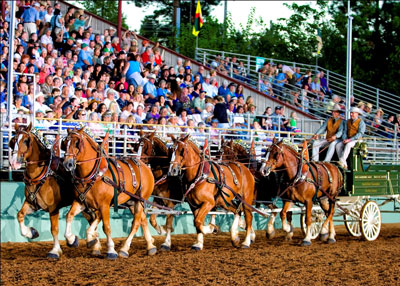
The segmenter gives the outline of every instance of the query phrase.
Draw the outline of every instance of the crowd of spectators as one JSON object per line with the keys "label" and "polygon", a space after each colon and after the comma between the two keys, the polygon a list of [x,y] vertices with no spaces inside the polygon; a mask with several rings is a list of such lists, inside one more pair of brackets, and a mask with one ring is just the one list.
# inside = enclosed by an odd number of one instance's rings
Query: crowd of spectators
{"label": "crowd of spectators", "polygon": [[[263,65],[258,69],[257,79],[252,78],[249,74],[245,66],[243,61],[239,60],[234,56],[225,58],[218,54],[213,60],[205,62],[207,66],[214,69],[223,74],[231,76],[238,80],[254,86],[260,91],[268,96],[278,99],[294,106],[301,110],[315,115],[320,118],[328,117],[334,105],[339,105],[344,112],[346,106],[345,99],[338,95],[333,93],[329,86],[328,82],[323,71],[315,72],[308,70],[302,73],[300,67],[290,67],[286,65],[265,61]],[[386,118],[382,109],[378,107],[373,113],[373,107],[371,103],[365,103],[362,101],[355,103],[353,97],[350,105],[359,107],[363,112],[362,116],[367,124],[367,134],[372,135],[380,135],[392,139],[395,133],[400,131],[399,125],[400,121],[400,114],[389,114]],[[293,130],[293,126],[289,126],[288,130]]]}
{"label": "crowd of spectators", "polygon": [[[159,44],[152,45],[146,40],[140,42],[134,32],[126,30],[119,39],[113,26],[99,33],[94,32],[82,10],[69,7],[64,16],[60,9],[60,4],[49,1],[19,1],[14,39],[9,39],[10,29],[8,15],[2,22],[0,27],[1,51],[1,113],[6,114],[8,93],[6,85],[8,68],[14,69],[12,114],[14,122],[24,122],[23,115],[35,113],[35,126],[39,128],[58,128],[59,118],[70,119],[62,125],[77,126],[83,123],[89,127],[93,133],[100,135],[106,131],[117,132],[122,129],[131,129],[139,124],[146,123],[141,128],[155,130],[161,134],[176,132],[192,133],[200,138],[207,135],[216,138],[220,131],[214,128],[228,128],[237,129],[236,134],[247,136],[249,129],[254,129],[260,140],[271,140],[272,133],[265,133],[264,130],[274,130],[299,132],[296,113],[292,112],[289,118],[285,118],[284,106],[276,106],[274,111],[269,106],[264,112],[258,111],[252,96],[245,96],[243,85],[224,81],[219,86],[216,77],[216,72],[225,73],[230,68],[229,59],[218,59],[210,65],[213,70],[206,72],[202,66],[195,74],[191,68],[191,61],[179,59],[175,65],[165,65]],[[318,88],[311,78],[311,74],[300,75],[296,72],[285,71],[282,76],[283,69],[270,81],[267,76],[264,82],[266,94],[282,97],[282,88],[288,80],[306,91],[308,85],[313,92]],[[242,80],[246,79],[247,73],[243,64],[232,57],[235,77]],[[327,100],[327,95],[333,99],[329,93],[329,87],[323,84],[324,76],[322,72],[319,77],[319,87],[321,92],[314,100]],[[276,70],[267,64],[264,68],[266,74],[273,74]],[[14,40],[15,50],[9,51],[9,40]],[[13,64],[8,62],[9,53],[13,53]],[[118,129],[112,128],[118,122]],[[212,127],[207,132],[204,127]]]}

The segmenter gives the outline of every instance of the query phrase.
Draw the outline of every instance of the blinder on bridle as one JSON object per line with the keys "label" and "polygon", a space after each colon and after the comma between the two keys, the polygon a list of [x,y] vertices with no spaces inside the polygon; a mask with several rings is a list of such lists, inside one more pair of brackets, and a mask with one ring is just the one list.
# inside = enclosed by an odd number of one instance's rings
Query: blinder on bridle
{"label": "blinder on bridle", "polygon": [[[15,135],[10,141],[9,144],[9,148],[12,149],[12,154],[16,154],[15,147],[16,142],[17,144],[17,138],[18,138],[20,134],[26,135],[27,137],[28,138],[22,141],[26,146],[26,151],[24,152],[20,152],[21,156],[24,157],[29,152],[30,148],[29,149],[31,139],[30,134],[24,130],[18,130]],[[18,145],[18,147],[18,152],[20,149]]]}
{"label": "blinder on bridle", "polygon": [[[72,156],[75,160],[76,158],[84,147],[84,142],[82,134],[79,133],[72,130],[64,140],[62,140],[61,146],[61,150],[65,151],[64,157],[65,156]],[[76,146],[78,150],[79,151],[74,154],[75,153],[68,153],[69,146],[73,138],[72,134],[78,136],[78,141],[76,142]],[[66,145],[66,142],[68,142],[68,145]]]}

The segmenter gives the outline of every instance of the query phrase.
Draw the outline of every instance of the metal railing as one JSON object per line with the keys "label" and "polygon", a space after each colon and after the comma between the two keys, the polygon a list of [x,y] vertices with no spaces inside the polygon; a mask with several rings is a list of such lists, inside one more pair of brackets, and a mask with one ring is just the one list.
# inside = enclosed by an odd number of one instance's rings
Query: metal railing
{"label": "metal railing", "polygon": [[[203,65],[210,65],[217,56],[221,56],[222,59],[226,57],[232,58],[234,55],[237,59],[237,64],[241,61],[243,62],[247,72],[246,79],[247,83],[257,88],[257,81],[260,77],[257,67],[257,59],[263,59],[268,62],[283,64],[292,67],[299,68],[303,74],[306,70],[317,71],[324,71],[329,86],[333,93],[342,97],[345,98],[346,94],[346,76],[334,72],[326,69],[319,66],[293,62],[269,58],[258,57],[254,56],[200,48],[196,48],[196,60],[203,63]],[[366,103],[370,103],[374,105],[375,109],[382,108],[387,113],[398,113],[397,106],[393,104],[393,100],[396,99],[400,102],[400,96],[379,89],[356,80],[352,78],[351,83],[351,93],[354,97],[355,102],[362,101]],[[233,70],[231,65],[228,75],[234,78]]]}
{"label": "metal railing", "polygon": [[[239,140],[250,147],[251,141],[255,142],[257,156],[260,160],[264,147],[270,145],[274,137],[278,139],[285,138],[295,144],[301,144],[306,138],[310,138],[312,134],[292,131],[268,130],[257,130],[249,128],[225,128],[195,127],[162,125],[134,124],[130,127],[118,122],[95,122],[58,119],[57,124],[50,127],[37,126],[42,134],[50,143],[54,141],[56,135],[65,136],[67,133],[67,128],[71,128],[71,122],[75,123],[76,127],[83,126],[87,126],[88,130],[93,130],[92,134],[100,143],[107,129],[113,134],[109,143],[110,149],[109,154],[112,156],[127,156],[135,154],[134,145],[140,139],[139,131],[148,132],[157,132],[155,134],[170,144],[172,144],[169,134],[177,136],[189,134],[202,146],[207,138],[212,152],[220,148],[222,139],[229,140]],[[396,139],[384,139],[373,137],[367,137],[362,140],[366,141],[369,151],[367,161],[372,162],[378,162],[382,164],[400,164],[400,140]],[[8,159],[9,155],[8,143],[10,139],[8,135],[10,131],[5,125],[1,129],[0,138],[2,146],[0,160],[0,169],[4,171],[10,170]],[[98,128],[94,129],[87,123],[100,123],[104,124],[104,130],[99,132]]]}

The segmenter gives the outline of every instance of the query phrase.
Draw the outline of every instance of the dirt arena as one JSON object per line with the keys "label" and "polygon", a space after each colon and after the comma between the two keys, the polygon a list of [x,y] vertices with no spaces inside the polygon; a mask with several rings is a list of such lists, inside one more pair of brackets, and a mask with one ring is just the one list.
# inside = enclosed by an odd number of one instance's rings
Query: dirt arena
{"label": "dirt arena", "polygon": [[[172,252],[160,252],[150,257],[146,255],[144,238],[134,238],[128,260],[120,258],[111,262],[101,257],[92,257],[85,245],[85,241],[81,240],[79,248],[69,250],[62,241],[64,255],[57,261],[50,261],[45,258],[47,253],[51,248],[50,242],[17,243],[2,243],[1,248],[1,285],[400,285],[400,224],[383,225],[380,236],[375,242],[367,242],[350,236],[343,227],[337,227],[337,243],[332,246],[315,240],[311,247],[300,247],[301,233],[297,228],[293,241],[285,241],[283,234],[280,230],[275,240],[267,241],[263,231],[258,231],[256,242],[248,249],[235,249],[231,246],[229,233],[205,236],[205,249],[200,252],[191,251],[190,247],[196,235],[174,235]],[[116,239],[116,250],[120,248],[123,239]],[[155,237],[157,247],[162,243],[161,237]],[[103,241],[103,252],[106,246]]]}

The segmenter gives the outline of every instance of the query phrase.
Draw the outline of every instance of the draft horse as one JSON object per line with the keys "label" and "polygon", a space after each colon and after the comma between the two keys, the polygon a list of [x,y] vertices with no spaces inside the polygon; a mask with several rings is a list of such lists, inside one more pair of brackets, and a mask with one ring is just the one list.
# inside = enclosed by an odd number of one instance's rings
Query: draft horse
{"label": "draft horse", "polygon": [[[286,213],[294,202],[299,202],[304,204],[306,209],[306,224],[307,228],[305,237],[302,244],[306,246],[311,245],[311,217],[313,202],[318,200],[326,215],[326,219],[323,224],[320,235],[321,240],[331,243],[336,242],[335,237],[335,231],[333,223],[333,217],[335,209],[335,201],[343,185],[343,176],[338,167],[330,163],[324,162],[309,162],[304,159],[302,155],[282,141],[278,142],[275,138],[260,169],[264,176],[268,176],[272,171],[283,171],[288,175],[289,185],[277,195],[284,201],[284,206],[281,213],[282,223],[282,227],[286,232],[290,232],[290,227],[286,222]],[[304,165],[307,165],[307,171],[303,174]]]}
{"label": "draft horse", "polygon": [[[58,136],[52,149],[48,149],[39,137],[32,131],[32,124],[26,127],[15,125],[15,136],[10,140],[9,147],[11,149],[10,164],[13,170],[17,170],[21,168],[23,162],[27,163],[24,174],[25,192],[25,200],[17,216],[22,236],[32,239],[38,238],[39,234],[35,228],[26,226],[24,222],[25,216],[41,209],[49,213],[51,226],[51,232],[54,242],[53,247],[47,256],[49,258],[58,259],[62,253],[58,238],[59,226],[59,210],[64,207],[72,204],[73,198],[72,185],[69,174],[64,168],[61,163],[58,141]],[[94,248],[100,247],[98,240]],[[84,216],[89,220],[89,216]],[[69,243],[68,246],[74,246]]]}
{"label": "draft horse", "polygon": [[[285,188],[285,183],[288,181],[285,175],[280,172],[271,172],[268,176],[264,177],[259,171],[260,165],[258,161],[257,163],[254,141],[247,148],[238,142],[234,142],[231,138],[230,142],[222,139],[221,143],[221,147],[217,153],[217,157],[221,162],[232,161],[241,162],[247,166],[255,178],[255,191],[254,198],[256,207],[260,206],[262,203],[271,209],[275,209],[278,207],[273,203],[273,199],[278,193],[281,188]],[[275,232],[274,223],[278,212],[272,212],[267,225],[266,236],[270,240],[275,237]],[[288,211],[287,214],[287,218],[291,231],[287,233],[286,237],[289,241],[293,236],[292,217],[292,212]],[[240,227],[245,228],[245,223],[241,221]]]}
{"label": "draft horse", "polygon": [[[143,131],[140,131],[140,137],[137,154],[143,162],[150,166],[156,182],[153,193],[154,198],[154,202],[163,206],[173,209],[178,202],[182,199],[182,191],[180,178],[167,176],[170,159],[170,150],[163,140],[155,136],[155,131],[144,135]],[[167,214],[166,223],[164,226],[159,226],[156,220],[157,214],[152,214],[149,221],[159,234],[166,235],[165,239],[161,246],[161,250],[169,251],[171,248],[171,233],[173,230],[173,222],[174,214]]]}
{"label": "draft horse", "polygon": [[232,244],[236,247],[240,247],[240,240],[238,234],[238,228],[240,217],[240,213],[244,211],[246,223],[246,237],[242,244],[243,249],[250,247],[252,230],[252,204],[254,193],[254,178],[250,171],[243,164],[230,162],[231,163],[221,164],[211,160],[206,154],[201,152],[197,146],[190,140],[188,135],[182,139],[176,139],[171,135],[174,144],[171,159],[169,171],[169,176],[177,176],[184,170],[183,181],[185,186],[189,186],[184,195],[186,197],[194,216],[194,222],[197,232],[197,241],[191,248],[195,250],[203,250],[204,235],[214,232],[216,226],[212,224],[205,226],[204,223],[205,218],[209,211],[218,206],[234,213],[235,215],[231,230],[231,236]]}
{"label": "draft horse", "polygon": [[92,242],[94,237],[94,230],[102,218],[103,224],[103,229],[107,239],[107,259],[116,259],[118,255],[114,248],[114,243],[111,236],[110,217],[110,205],[114,202],[113,206],[128,202],[130,211],[134,216],[130,233],[119,253],[120,257],[127,257],[133,237],[141,225],[147,244],[148,255],[156,254],[156,250],[147,223],[143,202],[149,198],[154,188],[154,178],[149,167],[138,160],[131,158],[117,160],[108,156],[105,146],[108,142],[108,132],[101,146],[97,143],[83,129],[77,130],[69,130],[66,138],[62,141],[61,148],[65,150],[64,165],[67,171],[71,172],[74,184],[74,200],[66,218],[66,224],[65,239],[72,244],[77,238],[71,231],[71,224],[75,216],[85,209],[93,210],[99,215],[87,230],[87,242],[89,246]]}

